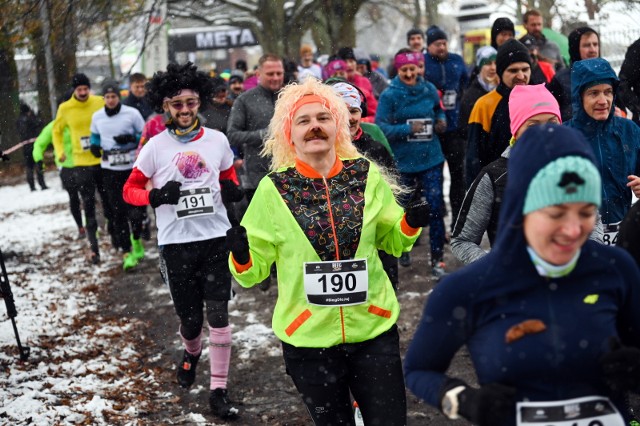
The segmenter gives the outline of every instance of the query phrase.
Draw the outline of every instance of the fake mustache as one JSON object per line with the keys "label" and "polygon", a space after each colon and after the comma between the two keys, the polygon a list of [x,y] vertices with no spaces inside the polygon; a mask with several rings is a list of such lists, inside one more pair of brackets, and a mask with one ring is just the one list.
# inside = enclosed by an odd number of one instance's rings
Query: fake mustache
{"label": "fake mustache", "polygon": [[304,140],[307,141],[313,139],[321,138],[322,139],[328,139],[328,135],[323,131],[321,129],[315,128],[306,133]]}

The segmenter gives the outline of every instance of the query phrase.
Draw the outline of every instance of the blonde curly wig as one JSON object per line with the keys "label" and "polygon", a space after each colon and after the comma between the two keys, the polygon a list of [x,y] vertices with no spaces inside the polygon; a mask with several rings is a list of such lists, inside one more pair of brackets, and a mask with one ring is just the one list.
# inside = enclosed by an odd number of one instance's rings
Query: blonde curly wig
{"label": "blonde curly wig", "polygon": [[304,83],[287,85],[281,92],[276,103],[274,114],[268,129],[268,136],[261,154],[265,157],[271,156],[270,170],[274,171],[283,167],[295,165],[295,149],[291,142],[287,130],[291,128],[295,105],[301,98],[307,95],[315,95],[320,97],[325,101],[324,106],[332,115],[337,127],[337,131],[335,147],[337,155],[341,158],[353,158],[361,156],[352,143],[348,125],[349,121],[349,112],[345,103],[334,91],[331,87],[323,84],[315,79],[305,79]]}

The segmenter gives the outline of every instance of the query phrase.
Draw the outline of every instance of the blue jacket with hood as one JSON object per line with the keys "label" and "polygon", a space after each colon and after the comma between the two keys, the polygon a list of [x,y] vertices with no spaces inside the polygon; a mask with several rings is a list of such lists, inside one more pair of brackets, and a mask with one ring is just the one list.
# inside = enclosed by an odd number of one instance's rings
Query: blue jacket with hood
{"label": "blue jacket with hood", "polygon": [[465,128],[467,123],[459,123],[458,121],[460,106],[464,91],[469,83],[469,77],[467,68],[461,56],[450,52],[444,62],[427,52],[424,56],[425,62],[425,72],[424,77],[436,87],[444,96],[447,91],[455,91],[455,106],[445,111],[447,119],[447,132],[455,131],[464,126]]}
{"label": "blue jacket with hood", "polygon": [[622,220],[631,206],[632,192],[626,185],[628,181],[627,175],[640,175],[640,128],[631,121],[625,118],[615,116],[613,102],[608,118],[603,121],[598,121],[590,117],[584,110],[582,99],[582,93],[594,82],[611,82],[615,93],[618,83],[618,78],[608,62],[601,58],[593,58],[580,61],[574,63],[571,76],[573,111],[573,117],[566,125],[579,129],[586,137],[594,152],[603,183],[601,212],[603,224],[617,223]]}
{"label": "blue jacket with hood", "polygon": [[[539,275],[530,258],[523,230],[523,211],[526,189],[537,172],[548,163],[560,157],[575,155],[594,160],[593,154],[579,132],[559,125],[542,125],[529,129],[513,148],[508,166],[509,177],[500,216],[500,225],[495,245],[486,256],[443,279],[429,296],[419,325],[405,358],[404,366],[407,386],[415,394],[438,409],[445,391],[457,385],[456,380],[445,375],[453,356],[464,344],[468,347],[480,385],[498,383],[515,388],[517,401],[556,401],[592,395],[608,396],[623,413],[622,401],[611,393],[603,381],[598,360],[607,351],[610,337],[618,336],[624,345],[640,346],[640,272],[630,256],[619,248],[605,246],[589,240],[583,245],[575,269],[561,278],[549,278]],[[547,329],[507,343],[505,337],[509,329],[529,319],[541,320]],[[514,417],[504,424],[510,426],[517,422]]]}
{"label": "blue jacket with hood", "polygon": [[411,134],[411,125],[406,121],[410,119],[427,118],[432,119],[434,127],[436,120],[446,121],[445,115],[440,106],[439,98],[435,86],[419,76],[415,85],[411,86],[404,84],[397,75],[391,82],[388,88],[381,94],[376,113],[375,122],[382,129],[390,144],[400,173],[416,173],[424,171],[444,162],[444,156],[441,149],[439,139],[434,130],[432,140],[425,142],[414,142],[407,139]]}

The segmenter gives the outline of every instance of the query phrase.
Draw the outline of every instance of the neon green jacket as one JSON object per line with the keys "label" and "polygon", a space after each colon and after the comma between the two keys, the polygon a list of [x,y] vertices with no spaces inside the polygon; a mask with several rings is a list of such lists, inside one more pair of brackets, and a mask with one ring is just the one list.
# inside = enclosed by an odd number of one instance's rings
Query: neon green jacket
{"label": "neon green jacket", "polygon": [[[33,154],[33,158],[35,162],[43,161],[44,153],[53,140],[52,134],[54,121],[51,121],[41,132],[34,143]],[[71,137],[69,129],[65,127],[63,135],[63,146],[66,157],[65,161],[61,163],[59,160],[59,156],[54,148],[54,159],[57,167],[72,168],[74,167],[73,163],[71,141]]]}
{"label": "neon green jacket", "polygon": [[[369,340],[390,329],[395,323],[399,314],[399,305],[390,281],[382,266],[377,250],[381,249],[396,256],[410,249],[420,233],[420,229],[406,228],[403,209],[396,203],[393,193],[375,165],[362,158],[338,161],[327,179],[329,189],[326,193],[322,177],[312,176],[301,169],[300,161],[296,167],[283,168],[263,178],[241,222],[247,230],[252,266],[238,274],[232,255],[229,260],[230,271],[242,287],[252,287],[269,276],[272,263],[276,263],[278,274],[278,296],[272,320],[273,332],[283,341],[298,347],[330,347],[343,343],[354,343]],[[368,300],[362,304],[350,306],[321,306],[309,304],[305,294],[303,276],[303,262],[315,262],[335,259],[334,234],[327,234],[327,250],[318,250],[318,235],[323,238],[320,228],[327,229],[327,205],[325,193],[340,194],[359,203],[357,207],[349,206],[350,214],[340,211],[348,204],[331,196],[331,207],[340,243],[339,251],[341,259],[366,259],[368,266]],[[277,188],[288,176],[303,182],[301,192],[292,191],[282,195]],[[342,192],[352,176],[363,176],[362,192]],[[344,256],[353,247],[358,247],[350,256]],[[304,230],[300,224],[310,218]],[[360,217],[354,221],[343,219],[348,217]],[[358,236],[353,234],[352,229],[360,229]],[[300,204],[298,194],[307,201]],[[353,216],[352,212],[359,208],[360,214]],[[364,194],[363,200],[358,194]]]}

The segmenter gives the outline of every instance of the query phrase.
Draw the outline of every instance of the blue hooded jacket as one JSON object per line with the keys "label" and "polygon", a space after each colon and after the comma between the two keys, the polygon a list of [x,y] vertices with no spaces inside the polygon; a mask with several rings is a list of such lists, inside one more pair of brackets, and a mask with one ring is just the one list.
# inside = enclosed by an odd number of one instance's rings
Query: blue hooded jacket
{"label": "blue hooded jacket", "polygon": [[[623,414],[625,405],[612,395],[602,379],[599,359],[608,349],[609,337],[618,336],[625,345],[640,345],[640,272],[629,255],[620,249],[599,244],[589,240],[583,245],[575,269],[561,278],[549,278],[539,275],[529,256],[523,229],[524,217],[522,213],[527,190],[531,181],[540,169],[557,158],[573,155],[595,160],[583,136],[573,129],[557,125],[541,125],[529,129],[512,149],[508,167],[508,180],[500,216],[500,224],[496,241],[488,255],[443,279],[429,296],[419,325],[405,358],[404,366],[407,387],[429,404],[439,407],[444,392],[456,385],[456,380],[445,375],[453,356],[464,344],[468,347],[480,385],[496,383],[515,388],[517,401],[556,401],[592,395],[609,396]],[[546,328],[540,332],[527,334],[511,342],[506,341],[506,332],[527,320],[538,319]],[[505,421],[504,426],[515,426],[516,418]]]}
{"label": "blue hooded jacket", "polygon": [[442,91],[443,98],[447,91],[454,91],[456,95],[454,107],[445,111],[447,119],[447,132],[458,130],[457,129],[462,126],[466,126],[467,123],[458,123],[460,104],[463,94],[464,89],[468,86],[469,82],[468,70],[461,56],[450,52],[444,62],[427,52],[424,56],[425,60],[425,78],[430,82],[435,85],[438,90]]}
{"label": "blue hooded jacket", "polygon": [[434,130],[432,140],[425,142],[419,142],[409,141],[408,138],[411,134],[411,126],[406,120],[421,118],[429,118],[433,120],[433,126],[437,120],[446,121],[445,115],[440,106],[439,98],[435,87],[418,75],[417,82],[414,86],[405,85],[397,75],[391,82],[388,88],[381,94],[376,113],[375,122],[382,129],[390,144],[400,173],[416,173],[424,171],[444,162],[444,156],[441,149],[439,139]]}
{"label": "blue hooded jacket", "polygon": [[586,137],[594,152],[603,183],[601,212],[603,224],[616,223],[622,220],[631,205],[632,195],[631,189],[626,187],[628,175],[640,175],[640,128],[630,120],[614,115],[613,101],[610,114],[605,121],[598,121],[590,117],[583,108],[582,93],[594,82],[610,82],[615,92],[618,85],[618,78],[608,62],[600,57],[576,62],[572,66],[571,77],[573,112],[573,117],[566,125],[579,129]]}

